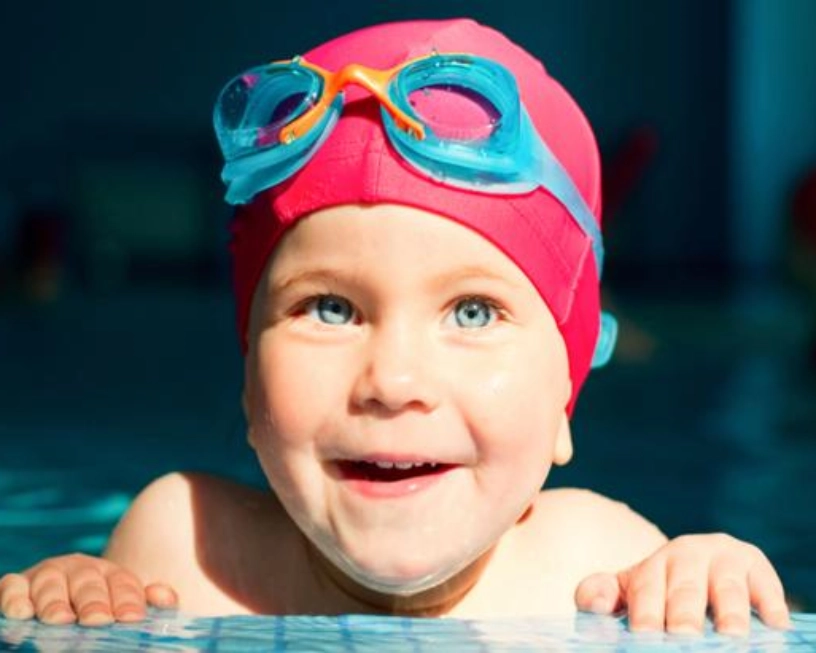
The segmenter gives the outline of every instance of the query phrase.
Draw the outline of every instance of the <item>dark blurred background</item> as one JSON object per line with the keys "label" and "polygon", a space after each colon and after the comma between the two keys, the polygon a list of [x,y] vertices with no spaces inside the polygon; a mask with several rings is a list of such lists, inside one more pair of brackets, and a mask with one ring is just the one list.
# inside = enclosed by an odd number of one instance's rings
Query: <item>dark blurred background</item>
{"label": "dark blurred background", "polygon": [[[0,524],[29,523],[2,508],[28,505],[28,515],[42,498],[12,503],[14,484],[55,472],[75,475],[75,487],[94,487],[93,476],[131,493],[157,473],[179,467],[205,468],[250,477],[257,471],[244,445],[239,403],[241,363],[233,331],[225,246],[228,212],[221,201],[220,162],[210,128],[212,104],[222,84],[239,71],[270,59],[289,57],[343,31],[386,20],[470,16],[499,29],[537,55],[576,98],[596,130],[604,161],[607,246],[606,299],[622,322],[620,348],[610,368],[592,377],[576,413],[577,461],[554,481],[587,485],[626,499],[673,533],[722,528],[757,541],[773,554],[801,596],[816,583],[815,491],[810,471],[816,463],[814,308],[816,297],[816,3],[809,0],[346,0],[196,2],[189,0],[122,2],[44,0],[26,3],[4,0],[0,6],[0,436]],[[0,548],[9,567],[21,560],[17,544]]]}

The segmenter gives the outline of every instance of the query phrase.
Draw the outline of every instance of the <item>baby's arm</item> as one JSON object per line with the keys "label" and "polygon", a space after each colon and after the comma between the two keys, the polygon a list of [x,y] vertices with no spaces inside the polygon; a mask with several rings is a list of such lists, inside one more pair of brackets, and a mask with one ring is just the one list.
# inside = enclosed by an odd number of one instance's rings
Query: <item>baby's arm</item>
{"label": "baby's arm", "polygon": [[729,634],[746,634],[749,628],[751,609],[755,610],[764,623],[771,627],[784,629],[791,625],[781,581],[768,559],[757,547],[723,534],[682,536],[671,540],[641,562],[616,573],[595,574],[583,580],[576,590],[576,606],[582,610],[608,614],[625,608],[631,630],[664,630],[677,633],[700,633],[709,608],[717,631]]}

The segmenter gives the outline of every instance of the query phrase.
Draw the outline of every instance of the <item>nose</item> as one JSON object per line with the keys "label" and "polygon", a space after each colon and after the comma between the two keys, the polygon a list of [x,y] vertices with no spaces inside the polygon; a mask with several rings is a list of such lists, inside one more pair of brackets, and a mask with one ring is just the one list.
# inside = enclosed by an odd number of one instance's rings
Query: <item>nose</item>
{"label": "nose", "polygon": [[361,355],[362,359],[359,373],[354,386],[352,400],[355,407],[360,410],[396,413],[407,410],[430,412],[438,405],[440,389],[437,376],[434,372],[441,363],[429,337],[406,323],[374,327]]}

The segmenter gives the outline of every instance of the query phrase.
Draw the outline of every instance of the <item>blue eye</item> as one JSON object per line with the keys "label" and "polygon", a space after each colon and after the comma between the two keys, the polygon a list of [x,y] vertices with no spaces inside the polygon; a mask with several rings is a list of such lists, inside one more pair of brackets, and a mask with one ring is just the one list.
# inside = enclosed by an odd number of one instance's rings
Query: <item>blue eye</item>
{"label": "blue eye", "polygon": [[487,326],[493,322],[497,316],[497,309],[487,301],[483,299],[475,298],[469,298],[458,302],[454,309],[454,315],[457,325],[463,328],[481,328]]}
{"label": "blue eye", "polygon": [[347,324],[353,320],[354,316],[354,309],[349,301],[341,297],[334,295],[324,295],[315,299],[308,308],[307,312],[320,321],[327,324],[336,325],[342,325]]}

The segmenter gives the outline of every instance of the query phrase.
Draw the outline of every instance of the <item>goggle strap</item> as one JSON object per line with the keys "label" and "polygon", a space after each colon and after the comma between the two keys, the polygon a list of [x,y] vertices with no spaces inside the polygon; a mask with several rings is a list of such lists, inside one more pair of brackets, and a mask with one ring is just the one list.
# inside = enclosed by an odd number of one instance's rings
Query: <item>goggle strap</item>
{"label": "goggle strap", "polygon": [[596,369],[604,366],[611,358],[614,351],[617,340],[618,332],[618,324],[616,319],[611,313],[601,310],[599,332],[595,349],[591,363],[591,368]]}
{"label": "goggle strap", "polygon": [[604,254],[602,234],[594,216],[567,172],[542,139],[536,139],[540,147],[540,164],[539,179],[548,181],[539,184],[553,195],[568,211],[591,241],[599,278],[602,274]]}

